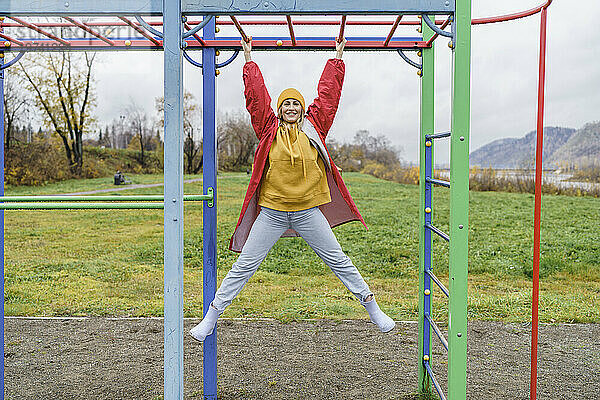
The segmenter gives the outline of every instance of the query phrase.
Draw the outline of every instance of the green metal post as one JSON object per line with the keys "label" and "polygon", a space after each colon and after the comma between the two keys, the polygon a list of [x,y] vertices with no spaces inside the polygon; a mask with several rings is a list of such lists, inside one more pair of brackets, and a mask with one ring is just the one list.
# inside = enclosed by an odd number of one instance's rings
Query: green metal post
{"label": "green metal post", "polygon": [[[422,49],[422,68],[420,102],[420,132],[419,137],[420,159],[419,158],[420,172],[419,182],[420,188],[420,198],[419,219],[420,223],[419,268],[419,319],[418,348],[419,364],[418,375],[420,392],[427,393],[431,390],[429,377],[424,367],[423,362],[424,318],[424,277],[425,256],[431,257],[431,252],[427,255],[425,251],[425,242],[426,238],[425,223],[425,135],[434,133],[434,67],[435,57],[434,46]],[[421,25],[424,40],[430,39],[433,35],[433,31],[423,22]],[[431,331],[428,336],[431,349]],[[431,240],[431,235],[426,236]]]}
{"label": "green metal post", "polygon": [[450,180],[450,217],[449,228],[450,242],[449,265],[449,321],[448,388],[448,400],[466,400],[467,326],[467,286],[468,264],[468,247],[469,167],[470,101],[471,18],[471,0],[456,0],[455,23],[451,24],[456,37],[453,46],[452,114],[451,123]]}

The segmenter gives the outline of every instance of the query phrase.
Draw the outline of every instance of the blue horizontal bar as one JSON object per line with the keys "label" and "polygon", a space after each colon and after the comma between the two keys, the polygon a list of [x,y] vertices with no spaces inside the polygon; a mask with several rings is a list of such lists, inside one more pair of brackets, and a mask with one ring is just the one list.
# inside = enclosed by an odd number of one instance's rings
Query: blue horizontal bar
{"label": "blue horizontal bar", "polygon": [[450,237],[442,231],[436,227],[430,224],[426,224],[424,228],[428,229],[437,234],[441,237],[448,242],[450,241]]}
{"label": "blue horizontal bar", "polygon": [[426,139],[434,139],[450,137],[451,136],[451,132],[443,132],[445,133],[441,133],[428,135],[425,136]]}
{"label": "blue horizontal bar", "polygon": [[[123,44],[112,46],[105,45],[100,39],[94,38],[65,38],[65,40],[72,41],[82,41],[89,44],[88,46],[84,45],[79,45],[75,47],[65,46],[52,39],[36,38],[17,38],[23,42],[25,46],[11,46],[3,49],[4,52],[28,52],[51,51],[116,51],[155,50],[163,51],[162,46],[151,44],[143,46],[127,46]],[[301,47],[289,46],[284,46],[280,48],[272,46],[270,47],[253,46],[253,50],[258,51],[272,51],[276,50],[285,51],[306,51],[310,50],[315,51],[333,51],[335,37],[307,37],[295,39],[302,40],[310,44]],[[393,46],[398,39],[391,41],[392,46],[382,47],[359,46],[361,41],[383,42],[385,38],[379,37],[346,38],[352,40],[359,44],[358,46],[347,47],[345,51],[395,51],[399,49]],[[231,45],[217,45],[222,50],[240,50],[241,46],[238,42],[242,39],[238,37],[227,37],[225,38],[218,38],[214,40],[231,41],[235,43]],[[410,38],[399,38],[400,42],[407,42],[406,50],[417,50],[416,44],[423,41],[421,37],[412,37]],[[135,40],[147,40],[143,37],[110,37],[109,39],[114,41]],[[331,47],[315,46],[310,46],[311,41],[331,41]],[[275,37],[259,38],[255,37],[254,40],[266,40],[275,42],[279,38]],[[189,46],[186,50],[202,50],[201,46],[197,48]],[[102,42],[103,46],[96,46],[93,44]],[[194,43],[191,39],[186,43],[194,45]],[[288,41],[292,39],[283,37],[283,40]],[[156,37],[155,39],[160,41],[161,39]]]}
{"label": "blue horizontal bar", "polygon": [[439,396],[442,400],[447,400],[446,396],[444,394],[440,385],[435,377],[435,376],[428,361],[424,361],[423,363],[430,377]]}
{"label": "blue horizontal bar", "polygon": [[[220,15],[269,15],[306,14],[417,14],[426,13],[449,14],[455,11],[455,1],[439,0],[379,0],[366,2],[362,0],[270,0],[266,2],[262,0],[181,0],[182,13],[189,15],[215,14]],[[163,15],[163,0],[105,0],[101,1],[79,0],[39,0],[35,1],[27,0],[0,0],[0,9],[3,15],[25,16],[80,15]]]}
{"label": "blue horizontal bar", "polygon": [[449,188],[450,186],[450,182],[442,180],[431,178],[426,178],[426,182],[437,185],[447,187]]}
{"label": "blue horizontal bar", "polygon": [[424,315],[429,322],[430,324],[433,328],[436,334],[440,340],[445,349],[448,350],[448,343],[441,331],[435,322],[434,322],[429,313],[425,313]]}
{"label": "blue horizontal bar", "polygon": [[[26,52],[26,53],[35,52],[64,51],[77,52],[89,51],[94,52],[119,51],[163,51],[163,47],[154,45],[137,46],[127,46],[123,45],[109,46],[92,46],[94,45],[73,47],[60,45],[56,42],[57,46],[50,43],[35,46],[27,45],[26,41],[26,45],[22,47],[13,46],[1,49],[4,53]],[[315,51],[328,52],[335,51],[332,44],[332,48],[326,47],[307,46],[299,47],[290,46],[276,47],[257,47],[253,46],[253,51]],[[344,52],[353,51],[376,51],[380,52],[391,51],[395,51],[399,48],[393,46],[383,47],[360,47],[354,47],[346,48]],[[229,46],[219,45],[218,48],[224,51],[232,51],[239,50],[241,46],[239,45]],[[197,50],[201,50],[201,47],[187,47],[186,51]],[[403,50],[415,50],[415,48],[407,47]]]}
{"label": "blue horizontal bar", "polygon": [[448,298],[449,296],[449,292],[448,290],[431,270],[425,270],[425,274],[426,272],[433,280],[441,290]]}

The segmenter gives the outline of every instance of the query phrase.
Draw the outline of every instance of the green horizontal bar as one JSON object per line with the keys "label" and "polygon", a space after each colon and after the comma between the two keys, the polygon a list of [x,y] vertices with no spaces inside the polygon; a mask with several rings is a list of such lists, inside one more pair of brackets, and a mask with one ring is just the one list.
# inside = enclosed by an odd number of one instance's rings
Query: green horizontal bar
{"label": "green horizontal bar", "polygon": [[[26,202],[91,202],[102,201],[106,202],[113,201],[119,202],[132,201],[164,201],[164,195],[124,195],[126,196],[112,195],[86,196],[75,196],[63,195],[51,196],[45,195],[47,196],[0,196],[0,202],[17,202],[21,203]],[[206,195],[183,195],[183,201],[206,201],[214,199],[212,194]]]}
{"label": "green horizontal bar", "polygon": [[6,203],[0,204],[0,210],[57,210],[80,209],[164,209],[164,203],[99,203],[59,203]]}

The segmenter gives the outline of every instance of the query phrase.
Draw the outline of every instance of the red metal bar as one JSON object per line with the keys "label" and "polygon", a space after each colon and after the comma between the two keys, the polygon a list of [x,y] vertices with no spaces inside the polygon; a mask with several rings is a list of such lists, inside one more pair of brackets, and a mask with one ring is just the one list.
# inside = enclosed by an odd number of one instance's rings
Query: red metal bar
{"label": "red metal bar", "polygon": [[231,15],[229,16],[231,20],[235,25],[237,29],[242,37],[243,40],[248,43],[250,40],[243,30],[240,24],[237,20],[235,16]]}
{"label": "red metal bar", "polygon": [[547,19],[547,8],[551,1],[549,1],[546,6],[541,8],[540,39],[539,68],[538,91],[537,118],[536,170],[535,177],[534,223],[533,266],[532,320],[531,359],[530,400],[536,400],[537,384],[537,359],[538,337],[538,316],[539,294],[539,277],[541,214],[542,176],[543,135],[545,88],[546,35]]}
{"label": "red metal bar", "polygon": [[2,33],[0,33],[0,37],[7,40],[20,46],[25,46],[25,43],[11,37]]}
{"label": "red metal bar", "polygon": [[286,16],[287,23],[289,30],[290,36],[293,47],[294,46],[296,45],[296,40],[293,28],[292,19],[291,21],[291,16],[287,15]]}
{"label": "red metal bar", "polygon": [[[361,26],[393,26],[395,22],[394,20],[352,20],[346,22],[346,25]],[[286,25],[288,21],[282,20],[238,20],[240,25]],[[295,20],[293,24],[297,26],[302,25],[315,25],[319,26],[332,25],[339,25],[341,22],[334,20]],[[404,20],[399,23],[399,25],[419,25],[421,24],[419,20]],[[226,20],[218,20],[216,25],[234,25],[233,22]],[[438,20],[435,21],[436,25],[442,25],[445,20]],[[197,22],[190,21],[190,23],[195,23]]]}
{"label": "red metal bar", "polygon": [[343,14],[340,25],[340,29],[339,34],[337,40],[338,43],[342,41],[344,37],[344,33],[346,24],[346,20],[347,16]]}
{"label": "red metal bar", "polygon": [[520,12],[499,16],[474,19],[472,21],[472,25],[485,24],[503,22],[523,18],[533,15],[540,12],[542,10],[547,8],[551,4],[553,0],[547,0],[544,4],[528,10]]}
{"label": "red metal bar", "polygon": [[[162,41],[159,41],[159,45],[145,38],[144,39],[120,40],[114,40],[115,45],[111,46],[99,40],[94,42],[84,41],[74,41],[70,43],[70,49],[77,49],[94,51],[97,50],[124,50],[128,49],[151,50],[155,50],[159,47],[162,47]],[[305,50],[318,50],[331,49],[332,45],[332,41],[320,40],[297,40],[294,46],[290,40],[283,40],[281,46],[277,46],[277,41],[273,40],[253,40],[253,49],[259,50],[276,49],[282,48],[292,50],[304,49]],[[346,44],[345,49],[376,50],[392,50],[400,48],[407,49],[426,48],[426,42],[422,41],[391,41],[387,47],[383,47],[383,40],[354,40]],[[232,49],[240,49],[240,44],[239,40],[204,40],[204,45],[196,40],[188,41],[188,49],[208,47]],[[49,44],[42,42],[25,42],[16,46],[11,46],[11,50],[28,50],[32,51],[37,50],[60,50],[66,47],[57,43]]]}
{"label": "red metal bar", "polygon": [[[157,47],[162,47],[162,40],[157,43],[144,38],[130,40],[118,39],[113,40],[114,46],[109,45],[102,41],[76,40],[72,41],[69,48],[74,49],[130,49],[134,48],[145,49],[157,49]],[[263,50],[275,48],[316,50],[325,49],[331,49],[332,40],[316,40],[306,39],[300,40],[296,39],[296,45],[292,44],[291,40],[282,40],[282,45],[278,46],[275,39],[268,40],[253,40],[253,48],[259,50]],[[408,49],[423,48],[427,47],[425,41],[406,41],[392,40],[388,46],[383,47],[383,42],[380,38],[379,40],[354,40],[350,41],[345,45],[346,49],[376,50],[392,50],[400,48]],[[11,46],[11,50],[33,50],[38,49],[59,50],[66,47],[55,42],[39,41],[32,40],[20,41],[14,39],[16,46]],[[201,43],[196,40],[192,40],[188,41],[188,48],[196,48],[209,47],[233,49],[239,49],[240,45],[239,40],[233,39],[219,39],[215,40],[205,40]]]}
{"label": "red metal bar", "polygon": [[[124,50],[131,49],[156,50],[157,46],[155,43],[145,39],[121,40],[114,40],[114,46],[109,45],[104,42],[98,40],[93,42],[85,41],[71,42],[68,48],[60,44],[54,42],[50,43],[46,42],[38,42],[34,41],[30,42],[24,42],[23,45],[15,46],[11,46],[11,51],[49,51],[54,50],[63,51],[64,49],[79,50],[85,51],[89,49],[90,51],[103,50]],[[162,47],[162,41],[160,41],[158,47]],[[200,44],[195,46],[196,47],[201,48]]]}
{"label": "red metal bar", "polygon": [[[196,33],[193,35],[192,36],[203,46],[205,46],[205,43],[201,37]],[[186,29],[190,30],[192,29],[190,25],[186,22],[184,25]]]}
{"label": "red metal bar", "polygon": [[[440,34],[436,33],[427,41],[427,45],[430,46],[433,42],[439,35]],[[451,19],[450,15],[445,22],[440,26],[440,29],[444,29],[447,27],[451,20]]]}
{"label": "red metal bar", "polygon": [[386,39],[384,43],[384,46],[387,47],[391,39],[403,17],[403,15],[399,15],[396,19],[393,26]]}
{"label": "red metal bar", "polygon": [[[473,25],[501,22],[527,17],[540,12],[542,8],[547,8],[553,0],[546,0],[544,4],[525,11],[499,16],[477,18],[472,20]],[[384,26],[393,26],[396,21],[386,20],[354,20],[345,22],[348,25],[371,26],[383,25]],[[274,20],[251,20],[247,21],[238,21],[238,25],[286,25],[288,21]],[[339,25],[339,22],[334,20],[299,20],[294,22],[295,25]],[[115,21],[113,22],[91,22],[84,24],[91,27],[94,26],[121,26],[130,25],[127,23],[122,23]],[[37,27],[68,27],[72,25],[66,23],[46,22],[35,23]],[[398,25],[420,25],[420,21],[410,20],[403,20]],[[216,25],[234,25],[233,21],[222,20],[218,20]],[[4,23],[3,27],[18,27],[22,24],[8,23]],[[162,21],[153,21],[148,23],[153,26],[162,26]],[[441,25],[446,21],[442,20],[435,20],[436,25]],[[202,21],[191,21],[190,19],[189,24],[194,25]]]}
{"label": "red metal bar", "polygon": [[[86,26],[95,27],[108,27],[129,26],[126,23],[117,21],[99,22],[95,22],[91,21],[85,23]],[[37,22],[35,26],[42,27],[72,27],[72,24],[63,22]],[[161,26],[163,25],[162,21],[154,21],[152,22],[148,22],[149,25],[156,26]],[[6,27],[18,27],[22,25],[15,23],[8,23],[3,25]]]}
{"label": "red metal bar", "polygon": [[152,42],[157,46],[161,46],[161,42],[160,42],[150,35],[143,29],[138,26],[131,21],[124,17],[120,16],[117,17],[124,22],[143,36],[145,37]]}
{"label": "red metal bar", "polygon": [[[284,48],[296,49],[300,48],[313,49],[331,48],[333,42],[325,40],[301,40],[297,39],[295,47],[290,40],[282,40],[282,45],[278,46],[276,40],[261,40],[253,39],[253,49]],[[425,41],[391,41],[387,47],[383,47],[383,41],[379,40],[353,40],[346,43],[345,48],[376,49],[418,48],[422,48],[427,47]],[[206,46],[209,47],[240,48],[240,42],[235,40],[220,39],[222,40],[205,40]]]}
{"label": "red metal bar", "polygon": [[[286,25],[287,21],[269,20],[257,20],[243,21],[237,20],[242,25]],[[295,25],[339,25],[339,21],[331,20],[314,20],[310,21],[304,20],[293,21]],[[394,21],[370,21],[348,21],[346,25],[362,25],[367,26],[372,25],[376,25],[390,26],[394,24]],[[128,25],[125,23],[116,21],[104,22],[95,22],[91,21],[84,24],[91,27],[124,26]],[[62,22],[40,22],[35,25],[41,27],[71,27],[71,24]],[[233,21],[223,20],[217,20],[217,25],[234,25]],[[162,21],[148,21],[148,25],[161,27],[163,25]],[[5,27],[18,27],[22,25],[8,22],[2,25]],[[406,21],[399,25],[415,25],[419,23],[418,21]],[[187,20],[190,24],[195,25],[203,21]],[[441,20],[435,21],[438,25],[444,22]]]}
{"label": "red metal bar", "polygon": [[35,25],[29,23],[18,18],[14,17],[8,17],[10,18],[21,25],[33,30],[54,40],[64,45],[69,46],[69,42],[68,42],[49,33],[41,29]]}
{"label": "red metal bar", "polygon": [[69,17],[64,16],[63,18],[71,23],[76,26],[91,34],[99,39],[112,46],[116,45],[112,41],[95,31],[81,23]]}
{"label": "red metal bar", "polygon": [[[252,20],[238,21],[240,25],[286,25],[288,21],[280,20]],[[340,22],[335,20],[295,20],[293,25],[321,25],[319,26],[328,25],[340,25]],[[370,20],[366,21],[354,20],[352,21],[347,21],[345,25],[365,25],[363,26],[372,25],[393,25],[395,21],[389,20],[390,21],[380,20]],[[218,21],[217,25],[234,25],[231,21],[224,20],[222,21]]]}

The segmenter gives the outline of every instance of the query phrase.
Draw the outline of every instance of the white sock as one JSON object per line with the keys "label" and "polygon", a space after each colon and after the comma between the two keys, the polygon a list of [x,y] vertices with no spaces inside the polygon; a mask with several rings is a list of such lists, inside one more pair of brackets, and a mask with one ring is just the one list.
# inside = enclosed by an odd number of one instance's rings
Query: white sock
{"label": "white sock", "polygon": [[209,307],[209,309],[201,322],[190,330],[190,335],[196,340],[200,342],[204,341],[206,337],[212,334],[215,327],[218,319],[222,312],[215,309],[211,304]]}
{"label": "white sock", "polygon": [[369,315],[371,321],[378,326],[381,332],[389,332],[395,327],[395,323],[391,317],[387,316],[383,311],[382,312],[373,297],[372,300],[367,302],[360,302],[366,309]]}

